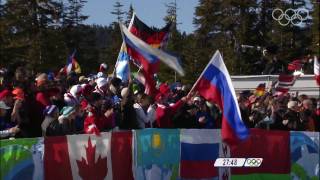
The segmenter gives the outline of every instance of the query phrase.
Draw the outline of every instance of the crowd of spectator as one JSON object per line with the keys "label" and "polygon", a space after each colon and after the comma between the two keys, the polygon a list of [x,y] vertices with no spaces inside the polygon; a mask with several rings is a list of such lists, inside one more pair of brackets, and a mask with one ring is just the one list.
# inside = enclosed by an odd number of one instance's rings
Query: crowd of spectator
{"label": "crowd of spectator", "polygon": [[[43,73],[35,74],[21,66],[15,69],[1,69],[0,102],[0,138],[7,138],[12,137],[19,138],[24,137],[57,136],[74,134],[91,133],[99,134],[100,132],[114,130],[124,130],[150,128],[221,128],[222,115],[219,107],[207,101],[196,93],[189,94],[190,86],[177,82],[172,84],[162,83],[157,84],[158,93],[153,96],[145,95],[143,85],[134,78],[130,78],[129,82],[124,82],[112,75],[107,75],[104,71],[86,77],[71,73],[67,75],[62,72],[56,74],[50,73]],[[269,91],[259,96],[248,90],[238,94],[238,101],[243,121],[248,128],[262,128],[271,130],[320,131],[320,100],[306,95],[297,95],[285,94],[277,97]]]}

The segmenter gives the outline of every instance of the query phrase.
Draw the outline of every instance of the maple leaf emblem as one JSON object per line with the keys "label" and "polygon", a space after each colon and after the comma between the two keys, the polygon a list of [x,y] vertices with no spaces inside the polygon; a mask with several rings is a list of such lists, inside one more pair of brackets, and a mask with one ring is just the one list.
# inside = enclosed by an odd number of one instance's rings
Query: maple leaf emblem
{"label": "maple leaf emblem", "polygon": [[108,169],[107,166],[107,157],[103,158],[101,158],[100,154],[99,156],[96,163],[95,160],[95,156],[96,146],[92,146],[91,140],[89,136],[88,142],[88,146],[86,148],[85,146],[86,152],[86,156],[87,160],[86,160],[82,157],[81,161],[79,160],[77,160],[78,170],[79,168],[79,172],[80,178],[81,176],[83,180],[90,180],[94,179],[98,180],[102,180],[106,177]]}

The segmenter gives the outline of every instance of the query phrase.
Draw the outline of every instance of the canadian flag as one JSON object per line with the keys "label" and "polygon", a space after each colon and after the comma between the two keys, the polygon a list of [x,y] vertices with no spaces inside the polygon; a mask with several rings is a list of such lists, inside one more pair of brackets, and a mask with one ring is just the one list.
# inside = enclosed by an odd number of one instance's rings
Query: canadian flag
{"label": "canadian flag", "polygon": [[314,56],[314,72],[316,81],[318,85],[319,87],[320,85],[320,64],[318,59],[317,56]]}
{"label": "canadian flag", "polygon": [[45,179],[61,179],[90,180],[94,179],[96,180],[129,179],[127,180],[133,179],[132,168],[132,132],[122,132],[112,133],[103,133],[99,136],[91,135],[74,135],[59,137],[45,138],[45,155],[44,159]]}

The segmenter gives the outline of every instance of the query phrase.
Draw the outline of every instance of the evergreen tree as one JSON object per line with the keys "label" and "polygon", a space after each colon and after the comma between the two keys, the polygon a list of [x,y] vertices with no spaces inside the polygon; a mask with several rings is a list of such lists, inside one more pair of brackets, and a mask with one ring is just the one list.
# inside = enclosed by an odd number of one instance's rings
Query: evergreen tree
{"label": "evergreen tree", "polygon": [[68,0],[66,4],[65,3],[64,24],[66,26],[77,26],[82,24],[84,20],[85,20],[89,17],[87,16],[82,14],[81,12],[83,8],[85,3],[87,3],[87,1],[85,0]]}
{"label": "evergreen tree", "polygon": [[[60,8],[59,3],[52,0],[33,0],[29,1],[23,0],[9,0],[4,4],[2,5],[1,22],[1,40],[3,43],[1,46],[1,59],[4,62],[9,62],[13,63],[18,62],[24,62],[34,68],[41,68],[53,60],[48,55],[49,50],[46,45],[47,34],[52,33],[51,29],[57,28],[59,22]],[[49,43],[53,45],[59,46],[61,43],[57,40]]]}
{"label": "evergreen tree", "polygon": [[116,2],[113,7],[114,7],[114,11],[111,12],[111,14],[116,15],[117,19],[117,22],[122,22],[123,20],[123,15],[126,13],[122,11],[123,4],[121,4],[119,0],[117,1]]}
{"label": "evergreen tree", "polygon": [[134,11],[132,4],[130,4],[128,12],[126,13],[127,17],[126,18],[125,25],[128,27],[132,18]]}
{"label": "evergreen tree", "polygon": [[[183,38],[180,32],[178,31],[177,26],[180,23],[177,23],[177,13],[178,7],[176,1],[176,0],[165,5],[167,9],[167,14],[163,19],[166,23],[167,24],[171,24],[169,39],[167,43],[166,50],[170,53],[180,58],[182,64],[183,64],[182,59],[182,54],[181,54],[183,47]],[[160,79],[165,79],[171,81],[173,81],[178,78],[177,73],[162,63],[160,66]]]}

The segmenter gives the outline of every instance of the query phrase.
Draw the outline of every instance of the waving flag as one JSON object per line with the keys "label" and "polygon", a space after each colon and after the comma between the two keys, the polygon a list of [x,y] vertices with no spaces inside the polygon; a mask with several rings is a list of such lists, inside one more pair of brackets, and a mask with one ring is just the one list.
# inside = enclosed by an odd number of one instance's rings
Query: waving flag
{"label": "waving flag", "polygon": [[164,27],[162,29],[158,29],[152,28],[148,26],[139,19],[136,15],[137,14],[133,14],[133,20],[132,27],[129,29],[131,33],[145,42],[155,48],[163,48],[166,44],[169,36],[169,32],[171,27],[171,23],[169,23]]}
{"label": "waving flag", "polygon": [[73,71],[78,74],[82,73],[81,72],[81,70],[80,66],[77,61],[75,57],[76,50],[74,50],[74,51],[69,57],[67,61],[67,65],[65,67],[65,72],[67,75],[71,73]]}
{"label": "waving flag", "polygon": [[[130,72],[130,68],[129,64],[130,58],[127,52],[127,49],[124,42],[123,42],[121,46],[121,47],[117,60],[115,67],[116,75],[119,78],[123,81],[127,81],[129,80]],[[135,17],[135,13],[134,12],[130,22],[128,29],[130,30],[132,26]]]}
{"label": "waving flag", "polygon": [[263,96],[265,93],[266,83],[260,83],[257,87],[255,91],[255,95],[258,96]]}
{"label": "waving flag", "polygon": [[230,143],[237,139],[245,140],[248,136],[248,130],[244,124],[241,117],[240,111],[230,76],[219,51],[216,52],[205,69],[204,70],[195,84],[193,89],[199,92],[205,99],[218,105],[222,112],[222,137],[226,142]]}
{"label": "waving flag", "polygon": [[295,79],[294,75],[280,74],[279,77],[278,82],[276,86],[276,94],[282,94],[287,93],[294,84],[295,83]]}
{"label": "waving flag", "polygon": [[298,71],[302,69],[304,64],[302,61],[303,60],[295,60],[288,64],[288,65],[287,69],[290,71],[296,71],[294,70]]}
{"label": "waving flag", "polygon": [[[125,81],[128,79],[128,72],[130,71],[129,66],[129,60],[133,60],[134,64],[141,68],[141,72],[147,80],[145,85],[149,91],[146,91],[147,94],[152,95],[156,91],[155,84],[156,84],[153,79],[153,75],[158,72],[160,62],[158,58],[151,62],[137,52],[133,51],[130,53],[131,59],[129,56],[126,49],[122,43],[121,48],[116,65],[116,73],[119,78]],[[128,30],[137,37],[151,46],[155,48],[162,48],[166,43],[168,39],[171,25],[169,22],[164,28],[160,29],[151,28],[144,23],[137,17],[134,12],[129,25]]]}
{"label": "waving flag", "polygon": [[116,65],[115,64],[116,76],[119,78],[123,81],[128,81],[129,79],[130,71],[129,62],[130,58],[128,54],[127,53],[127,49],[125,45],[123,44],[121,47],[120,53],[119,53]]}
{"label": "waving flag", "polygon": [[316,81],[319,86],[320,86],[320,64],[318,59],[317,56],[314,56],[314,72]]}
{"label": "waving flag", "polygon": [[152,47],[140,39],[135,36],[131,33],[128,30],[125,26],[121,24],[120,26],[123,34],[123,39],[127,47],[128,54],[132,57],[135,58],[135,54],[136,55],[143,57],[147,62],[152,64],[156,62],[159,59],[171,68],[176,71],[181,75],[183,76],[184,75],[184,71],[179,62],[177,58],[162,51],[158,49]]}

